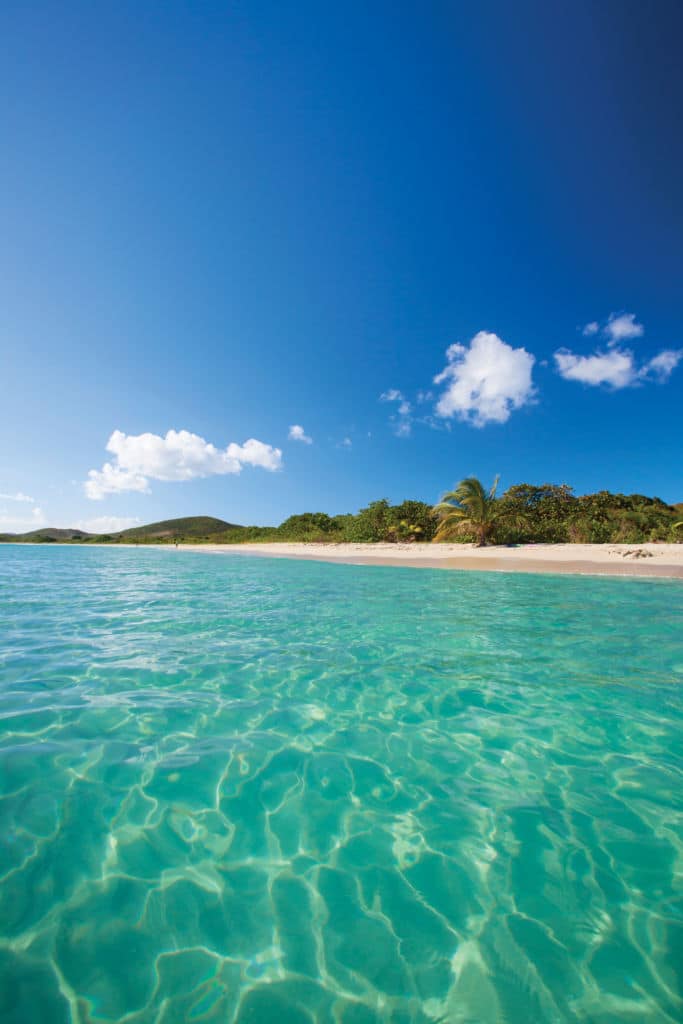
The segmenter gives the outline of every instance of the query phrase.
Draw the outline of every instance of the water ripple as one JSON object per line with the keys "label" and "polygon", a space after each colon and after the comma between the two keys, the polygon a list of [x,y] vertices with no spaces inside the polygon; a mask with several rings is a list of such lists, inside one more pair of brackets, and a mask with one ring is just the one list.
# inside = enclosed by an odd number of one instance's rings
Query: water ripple
{"label": "water ripple", "polygon": [[167,1024],[283,1021],[298,1024],[563,1022],[673,1024],[683,1017],[683,693],[683,587],[677,582],[438,572],[328,565],[156,551],[0,547],[0,1012],[3,1022]]}

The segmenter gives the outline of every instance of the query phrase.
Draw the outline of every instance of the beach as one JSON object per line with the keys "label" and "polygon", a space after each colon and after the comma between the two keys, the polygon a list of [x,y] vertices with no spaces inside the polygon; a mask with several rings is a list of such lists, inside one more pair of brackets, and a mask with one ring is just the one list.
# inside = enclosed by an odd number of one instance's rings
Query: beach
{"label": "beach", "polygon": [[282,558],[293,558],[359,565],[388,565],[421,568],[511,572],[683,578],[683,545],[666,543],[626,544],[575,544],[499,546],[476,547],[463,544],[391,543],[345,543],[333,544],[288,542],[221,545],[207,545],[179,544],[179,549]]}

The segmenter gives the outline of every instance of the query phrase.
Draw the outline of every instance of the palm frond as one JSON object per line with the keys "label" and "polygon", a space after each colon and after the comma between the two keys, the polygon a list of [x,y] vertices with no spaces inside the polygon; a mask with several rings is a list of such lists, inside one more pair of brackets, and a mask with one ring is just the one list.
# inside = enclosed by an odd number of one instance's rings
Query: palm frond
{"label": "palm frond", "polygon": [[433,513],[440,521],[434,540],[441,540],[448,534],[468,532],[474,534],[478,544],[483,545],[494,532],[496,520],[501,516],[501,510],[495,496],[499,478],[497,475],[492,486],[487,492],[477,477],[464,478],[452,491],[445,493],[441,502],[434,506]]}

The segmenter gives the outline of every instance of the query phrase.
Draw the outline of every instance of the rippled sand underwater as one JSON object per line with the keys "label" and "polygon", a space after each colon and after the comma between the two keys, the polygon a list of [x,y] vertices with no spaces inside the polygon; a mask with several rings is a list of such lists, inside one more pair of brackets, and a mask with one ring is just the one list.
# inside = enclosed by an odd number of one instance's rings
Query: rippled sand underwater
{"label": "rippled sand underwater", "polygon": [[0,1018],[4,1024],[246,1022],[369,1024],[376,1022],[671,1024],[683,1020],[683,586],[680,582],[424,571],[157,551],[0,546]]}

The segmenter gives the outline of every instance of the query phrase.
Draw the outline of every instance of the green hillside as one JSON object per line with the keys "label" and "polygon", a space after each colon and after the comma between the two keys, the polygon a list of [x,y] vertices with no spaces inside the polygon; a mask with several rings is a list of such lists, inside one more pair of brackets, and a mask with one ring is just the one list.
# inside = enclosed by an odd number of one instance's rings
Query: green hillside
{"label": "green hillside", "polygon": [[23,534],[0,534],[0,541],[19,541],[37,543],[42,543],[86,540],[94,536],[81,530],[73,529],[46,528],[37,529]]}
{"label": "green hillside", "polygon": [[128,529],[117,533],[99,536],[75,529],[42,528],[22,534],[0,534],[0,541],[33,543],[78,542],[109,540],[125,542],[165,541],[177,539],[190,540],[205,539],[219,534],[223,535],[229,531],[242,530],[239,526],[211,516],[195,516],[162,521]]}
{"label": "green hillside", "polygon": [[240,529],[240,527],[217,518],[209,516],[196,516],[167,520],[128,529],[116,534],[122,541],[156,539],[184,538],[185,539],[206,537],[231,530]]}

